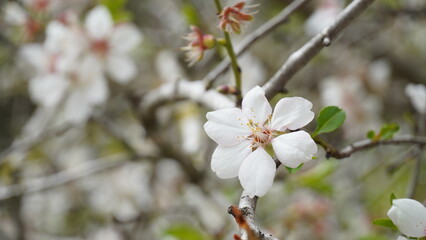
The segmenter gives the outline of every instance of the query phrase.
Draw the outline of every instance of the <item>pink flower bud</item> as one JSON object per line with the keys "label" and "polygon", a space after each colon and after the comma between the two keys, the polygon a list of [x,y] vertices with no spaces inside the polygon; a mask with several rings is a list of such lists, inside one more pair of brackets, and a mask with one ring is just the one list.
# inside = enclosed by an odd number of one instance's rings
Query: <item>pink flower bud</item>
{"label": "pink flower bud", "polygon": [[196,63],[194,62],[201,61],[204,55],[205,50],[213,48],[216,44],[216,40],[213,35],[207,34],[203,34],[203,33],[200,28],[199,28],[195,26],[190,26],[191,32],[186,36],[183,38],[189,42],[187,46],[180,48],[182,49],[180,50],[187,51],[186,56],[186,60],[189,62],[189,66],[193,66],[192,65]]}
{"label": "pink flower bud", "polygon": [[219,14],[220,22],[218,26],[221,30],[228,32],[234,32],[239,34],[241,31],[242,26],[244,21],[249,21],[253,20],[253,16],[252,15],[256,12],[244,12],[245,9],[250,8],[256,7],[259,5],[252,5],[244,7],[246,3],[247,2],[241,1],[243,2],[238,2],[237,4],[223,8],[222,12]]}

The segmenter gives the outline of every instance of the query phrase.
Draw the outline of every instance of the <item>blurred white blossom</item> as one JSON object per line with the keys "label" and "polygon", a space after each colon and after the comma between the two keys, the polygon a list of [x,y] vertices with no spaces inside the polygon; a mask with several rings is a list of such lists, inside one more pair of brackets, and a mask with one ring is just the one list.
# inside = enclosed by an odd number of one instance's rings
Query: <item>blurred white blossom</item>
{"label": "blurred white blossom", "polygon": [[312,36],[318,33],[326,27],[327,27],[333,23],[339,13],[343,8],[341,0],[321,0],[319,5],[317,8],[305,22],[305,31],[307,35]]}
{"label": "blurred white blossom", "polygon": [[29,92],[32,99],[42,107],[49,108],[57,108],[61,106],[59,116],[64,122],[77,123],[85,122],[90,116],[94,107],[105,102],[109,94],[105,71],[115,80],[121,83],[126,83],[136,76],[137,70],[135,63],[131,59],[129,54],[142,40],[142,34],[131,23],[121,23],[115,26],[107,7],[99,6],[89,12],[83,28],[78,21],[78,17],[71,11],[65,12],[60,21],[51,21],[46,28],[46,38],[43,44],[27,44],[21,48],[21,56],[30,67],[30,74],[33,76],[29,82]]}
{"label": "blurred white blossom", "polygon": [[426,89],[425,85],[421,84],[408,84],[405,89],[405,91],[406,95],[410,98],[411,102],[416,110],[417,111],[422,114],[426,114]]}
{"label": "blurred white blossom", "polygon": [[130,51],[134,50],[136,46],[138,46],[142,40],[142,34],[133,24],[127,23],[114,24],[112,17],[108,9],[104,6],[98,6],[89,12],[85,20],[85,29],[89,38],[90,50],[103,62],[105,71],[116,81],[119,83],[126,83],[136,76],[137,72],[137,67],[133,60],[129,56]]}
{"label": "blurred white blossom", "polygon": [[236,108],[226,108],[207,113],[207,123],[203,126],[206,132],[218,145],[212,156],[211,168],[221,178],[232,178],[238,176],[245,191],[251,197],[265,195],[271,187],[274,179],[276,168],[275,162],[266,149],[271,145],[279,161],[284,165],[295,169],[302,163],[309,161],[317,151],[317,146],[308,133],[302,130],[294,132],[289,130],[296,130],[308,124],[314,118],[314,114],[311,110],[313,104],[304,98],[296,97],[283,98],[276,104],[274,113],[272,115],[272,108],[267,100],[261,87],[257,86],[245,95],[242,102],[242,109]]}
{"label": "blurred white blossom", "polygon": [[4,11],[4,19],[6,23],[13,25],[23,26],[26,24],[28,16],[24,8],[16,2],[7,2],[4,6],[3,13]]}
{"label": "blurred white blossom", "polygon": [[88,239],[91,240],[123,240],[123,239],[117,230],[112,227],[104,227],[106,228],[101,228],[92,233]]}

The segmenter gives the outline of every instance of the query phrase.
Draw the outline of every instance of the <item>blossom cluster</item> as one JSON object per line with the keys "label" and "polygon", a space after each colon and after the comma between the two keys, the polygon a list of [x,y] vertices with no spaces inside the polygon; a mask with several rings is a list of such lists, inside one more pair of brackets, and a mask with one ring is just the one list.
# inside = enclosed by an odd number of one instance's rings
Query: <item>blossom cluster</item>
{"label": "blossom cluster", "polygon": [[42,44],[34,43],[25,45],[21,48],[20,55],[31,70],[31,78],[29,82],[29,92],[32,99],[41,107],[61,109],[61,115],[65,122],[76,123],[84,122],[91,114],[94,107],[106,101],[109,94],[107,76],[119,84],[126,84],[137,75],[137,67],[129,55],[132,50],[139,45],[142,39],[142,33],[132,23],[123,23],[115,24],[109,11],[105,6],[99,5],[88,12],[83,25],[79,21],[78,16],[73,12],[68,11],[62,14],[60,19],[51,21],[46,27],[46,38]]}
{"label": "blossom cluster", "polygon": [[[219,20],[218,28],[225,32],[230,33],[235,33],[239,34],[244,26],[244,22],[253,20],[253,14],[256,12],[247,12],[246,10],[250,8],[254,8],[259,5],[251,5],[247,6],[245,1],[241,1],[231,6],[225,6],[222,10],[218,15],[220,22]],[[186,60],[190,66],[203,59],[205,51],[214,47],[216,42],[216,40],[214,36],[210,34],[204,34],[200,28],[195,26],[190,27],[191,32],[187,34],[187,36],[183,38],[188,41],[188,44],[184,47],[181,48],[181,50],[186,51]]]}

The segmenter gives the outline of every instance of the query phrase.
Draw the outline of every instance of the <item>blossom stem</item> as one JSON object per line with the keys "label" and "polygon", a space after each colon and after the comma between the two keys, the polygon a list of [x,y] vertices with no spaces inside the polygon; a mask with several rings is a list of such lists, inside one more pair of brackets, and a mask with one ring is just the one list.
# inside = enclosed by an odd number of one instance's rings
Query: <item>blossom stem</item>
{"label": "blossom stem", "polygon": [[[233,72],[235,80],[235,84],[237,91],[237,105],[240,106],[241,104],[242,99],[241,90],[241,69],[238,64],[237,59],[231,39],[229,33],[225,31],[223,31],[225,40],[224,45],[226,49],[230,59]],[[214,0],[216,7],[218,12],[221,12],[223,8],[220,2],[220,0]]]}

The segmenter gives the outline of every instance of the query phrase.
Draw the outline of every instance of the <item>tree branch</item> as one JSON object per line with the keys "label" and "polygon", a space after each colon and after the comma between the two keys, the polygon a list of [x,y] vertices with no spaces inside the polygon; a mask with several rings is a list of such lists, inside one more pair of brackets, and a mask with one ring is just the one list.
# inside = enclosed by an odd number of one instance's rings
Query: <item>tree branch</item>
{"label": "tree branch", "polygon": [[273,98],[276,94],[282,92],[287,82],[310,61],[325,47],[329,46],[337,37],[344,28],[346,27],[370,5],[375,0],[354,0],[340,13],[334,23],[325,29],[314,37],[297,51],[290,55],[288,59],[269,81],[263,86],[267,98],[269,99]]}
{"label": "tree branch", "polygon": [[[277,15],[262,25],[244,39],[240,45],[236,46],[236,55],[239,56],[245,52],[258,40],[265,36],[272,31],[282,24],[286,22],[291,14],[301,7],[307,0],[295,0],[285,8]],[[207,74],[204,80],[207,84],[206,89],[210,89],[217,78],[227,70],[230,65],[230,59],[225,59],[211,71]]]}
{"label": "tree branch", "polygon": [[229,207],[228,212],[231,216],[232,214],[240,228],[241,233],[241,237],[234,239],[251,240],[278,240],[271,235],[264,233],[260,228],[256,226],[254,219],[255,213],[258,197],[251,198],[243,193],[242,197],[240,198],[239,207],[233,206]]}
{"label": "tree branch", "polygon": [[414,137],[410,136],[394,137],[394,139],[373,141],[369,139],[362,140],[349,145],[341,150],[338,150],[334,147],[319,137],[318,136],[314,138],[315,142],[322,146],[325,150],[327,155],[325,156],[328,158],[332,157],[337,159],[341,159],[349,157],[354,153],[359,151],[366,150],[379,145],[391,145],[412,144],[422,146],[426,145],[426,137]]}

